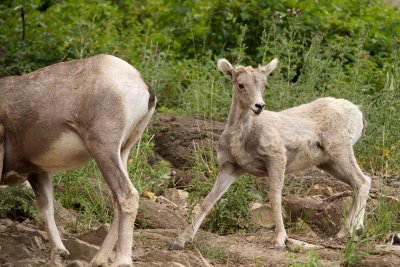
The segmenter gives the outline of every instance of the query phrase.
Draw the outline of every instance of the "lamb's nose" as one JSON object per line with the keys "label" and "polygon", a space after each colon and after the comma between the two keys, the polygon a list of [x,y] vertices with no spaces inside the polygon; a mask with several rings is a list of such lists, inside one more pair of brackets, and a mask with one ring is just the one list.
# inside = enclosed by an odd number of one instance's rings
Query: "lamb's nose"
{"label": "lamb's nose", "polygon": [[264,108],[265,104],[263,103],[259,103],[255,104],[255,107],[260,110],[262,110]]}
{"label": "lamb's nose", "polygon": [[265,105],[264,103],[258,103],[253,106],[255,106],[255,110],[254,108],[253,110],[255,114],[260,114],[262,111]]}

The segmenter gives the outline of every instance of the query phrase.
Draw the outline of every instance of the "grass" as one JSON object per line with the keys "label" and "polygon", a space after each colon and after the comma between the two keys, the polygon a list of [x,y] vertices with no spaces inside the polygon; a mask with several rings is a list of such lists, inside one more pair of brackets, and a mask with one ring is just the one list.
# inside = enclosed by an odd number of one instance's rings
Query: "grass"
{"label": "grass", "polygon": [[307,261],[303,262],[304,261],[299,260],[297,255],[293,253],[287,253],[286,255],[289,260],[289,262],[288,266],[291,267],[316,267],[320,266],[319,261],[319,257],[317,252],[312,250],[312,251],[309,252]]}
{"label": "grass", "polygon": [[[400,49],[397,45],[393,51],[393,62],[382,70],[379,66],[371,67],[368,54],[364,48],[366,43],[365,33],[351,36],[349,41],[357,44],[355,52],[349,56],[348,48],[325,42],[322,35],[318,33],[308,37],[301,36],[296,18],[291,18],[288,28],[281,32],[276,31],[276,21],[267,22],[258,49],[263,56],[262,65],[272,60],[271,54],[279,59],[278,69],[271,75],[264,97],[267,109],[276,111],[309,102],[319,97],[330,96],[348,99],[361,107],[367,123],[364,135],[355,147],[356,155],[362,168],[382,176],[400,172],[400,156],[399,133],[400,117],[397,113],[400,109],[400,76],[399,69]],[[139,69],[157,91],[159,111],[177,114],[196,115],[224,121],[228,113],[231,99],[231,85],[216,68],[216,60],[224,55],[217,55],[207,52],[197,55],[195,59],[170,60],[167,50],[161,54],[150,53],[155,47],[144,47],[143,58]],[[67,173],[63,173],[55,175],[56,197],[65,207],[77,210],[81,213],[77,228],[86,228],[92,225],[111,221],[112,210],[102,177],[93,161],[81,168]],[[254,198],[251,194],[255,187],[251,177],[247,176],[238,180],[216,205],[207,217],[204,227],[211,231],[221,233],[230,233],[244,230],[249,231],[253,228],[248,223],[248,206]],[[354,264],[359,260],[360,252],[375,242],[382,242],[390,232],[400,231],[399,206],[387,203],[387,192],[379,191],[378,204],[367,213],[366,233],[356,241],[354,234],[350,237],[343,252],[346,264]],[[168,163],[162,161],[153,165],[148,162],[155,162],[154,142],[150,133],[146,133],[134,148],[128,167],[130,178],[140,193],[164,186],[161,176],[169,171]],[[199,177],[206,176],[206,183],[197,179],[188,188],[192,207],[209,192],[216,178],[218,167],[213,140],[209,147],[198,148],[193,156],[194,167],[189,171]],[[243,40],[246,35],[247,28],[243,27],[237,39],[237,47],[229,51],[230,60],[237,64],[246,64],[248,57]],[[294,259],[290,266],[318,266],[318,254],[310,254],[308,263],[299,263]],[[208,257],[217,260],[221,257],[217,251],[204,251],[205,254],[211,253]],[[0,196],[1,203],[9,203],[8,194]],[[21,207],[30,213],[29,206],[23,201]],[[350,67],[347,59],[351,56],[355,61]],[[17,189],[9,193],[14,195],[25,189]],[[8,204],[0,205],[0,210],[4,209]],[[366,69],[375,71],[365,73]]]}

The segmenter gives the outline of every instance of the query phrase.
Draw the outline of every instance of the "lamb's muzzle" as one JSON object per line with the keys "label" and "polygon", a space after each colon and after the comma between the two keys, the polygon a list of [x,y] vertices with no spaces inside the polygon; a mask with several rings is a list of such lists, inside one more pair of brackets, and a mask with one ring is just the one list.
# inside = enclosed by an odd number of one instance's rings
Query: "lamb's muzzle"
{"label": "lamb's muzzle", "polygon": [[265,106],[265,104],[263,103],[259,104],[261,103],[258,103],[254,105],[256,107],[252,108],[252,109],[254,113],[258,115],[259,114],[261,113]]}

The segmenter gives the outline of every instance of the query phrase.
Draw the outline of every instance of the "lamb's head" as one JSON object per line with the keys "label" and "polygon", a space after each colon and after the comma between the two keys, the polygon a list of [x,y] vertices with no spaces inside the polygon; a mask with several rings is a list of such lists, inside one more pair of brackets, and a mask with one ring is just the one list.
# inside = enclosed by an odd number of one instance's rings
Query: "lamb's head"
{"label": "lamb's head", "polygon": [[220,71],[231,80],[234,92],[239,108],[247,111],[251,109],[256,116],[261,113],[265,105],[262,97],[264,92],[265,87],[267,84],[267,76],[277,67],[278,61],[277,59],[273,59],[269,64],[256,68],[239,66],[233,67],[227,59],[220,59],[217,64]]}

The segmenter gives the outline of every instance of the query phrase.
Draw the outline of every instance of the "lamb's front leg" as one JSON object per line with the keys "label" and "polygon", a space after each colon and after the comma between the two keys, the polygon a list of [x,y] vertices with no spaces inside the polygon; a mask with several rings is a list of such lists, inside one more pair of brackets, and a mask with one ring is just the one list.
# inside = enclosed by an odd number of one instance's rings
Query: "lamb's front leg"
{"label": "lamb's front leg", "polygon": [[276,225],[274,238],[272,243],[275,248],[285,248],[285,242],[287,239],[287,234],[284,226],[282,212],[282,189],[284,181],[286,161],[284,159],[280,160],[273,159],[275,161],[268,164],[269,184],[269,195],[271,206],[272,207],[274,220]]}
{"label": "lamb's front leg", "polygon": [[175,250],[179,250],[184,248],[185,243],[192,240],[204,219],[214,205],[223,195],[227,191],[230,186],[243,172],[235,166],[231,164],[224,164],[221,168],[214,185],[210,193],[206,196],[201,205],[200,211],[196,214],[195,218],[192,222],[170,245],[169,249]]}

